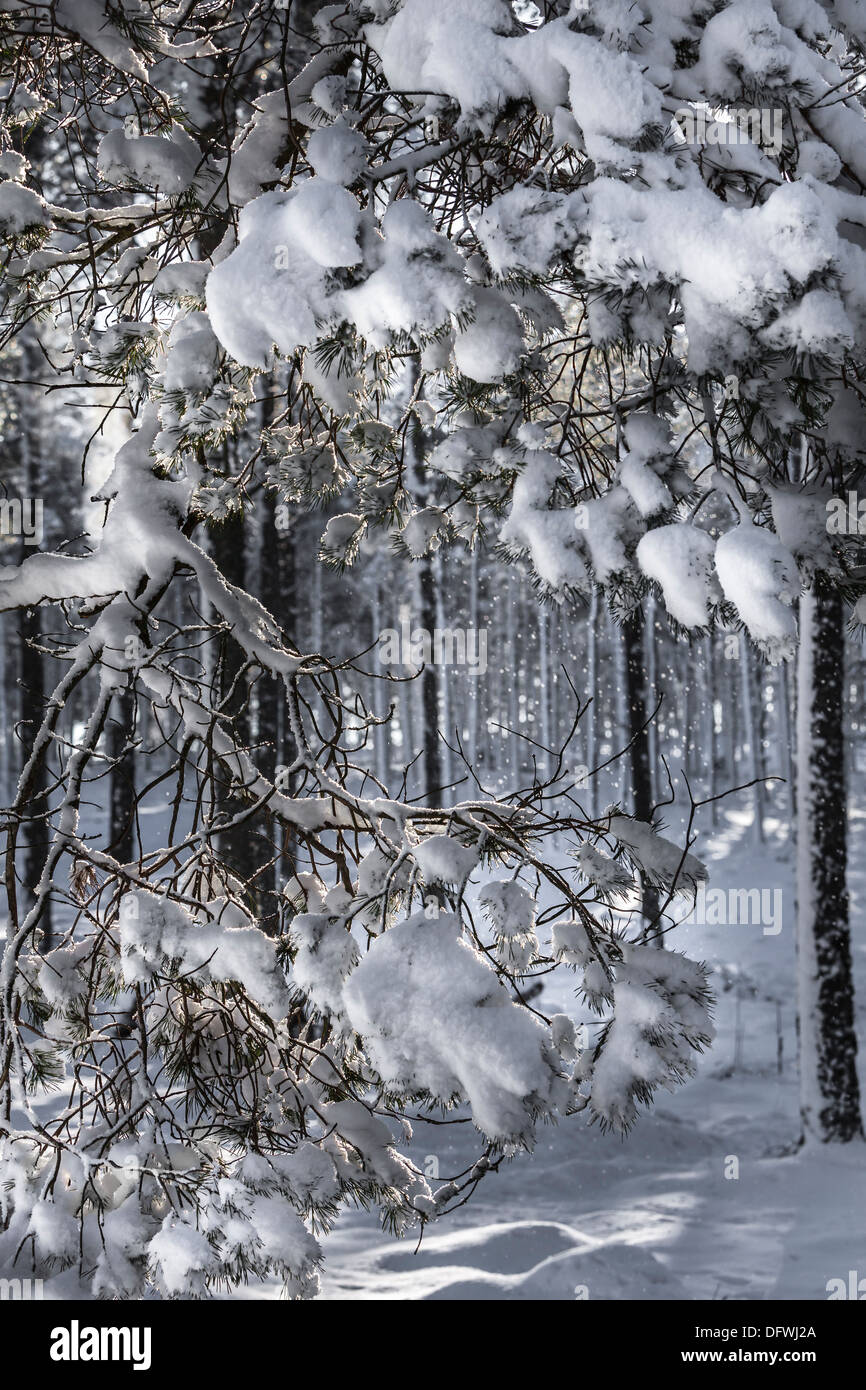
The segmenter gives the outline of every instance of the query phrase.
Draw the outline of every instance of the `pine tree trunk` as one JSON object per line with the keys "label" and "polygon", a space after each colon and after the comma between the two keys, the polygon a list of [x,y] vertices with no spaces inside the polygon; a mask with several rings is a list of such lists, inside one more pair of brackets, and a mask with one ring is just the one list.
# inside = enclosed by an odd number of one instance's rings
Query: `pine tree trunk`
{"label": "pine tree trunk", "polygon": [[[628,705],[625,636],[609,607],[605,604],[605,632],[607,643],[609,680],[613,682],[613,699],[609,701],[610,717],[605,716],[605,741],[612,741],[618,748],[625,748],[629,740],[630,719]],[[629,753],[614,764],[619,776],[618,800],[624,804],[631,798],[633,778]],[[608,724],[612,725],[612,733],[608,734]]]}
{"label": "pine tree trunk", "polygon": [[[393,734],[394,721],[387,723],[380,723],[373,731],[374,773],[379,784],[387,789],[390,784],[390,771],[388,751]],[[371,611],[371,645],[375,648],[379,641],[383,629],[381,591],[380,580],[376,578],[373,588],[373,595]],[[387,689],[384,680],[374,678],[371,683],[372,689],[372,708],[377,720],[384,720],[388,708]]]}
{"label": "pine tree trunk", "polygon": [[585,717],[587,722],[586,733],[586,763],[589,776],[588,789],[588,807],[590,818],[596,815],[598,800],[597,779],[591,776],[598,760],[597,754],[598,742],[597,736],[599,703],[598,692],[598,600],[597,591],[593,589],[590,604],[588,628],[587,671],[587,697],[591,702]]}
{"label": "pine tree trunk", "polygon": [[[264,606],[278,621],[289,640],[297,645],[295,541],[293,532],[278,528],[275,494],[269,490],[264,497],[260,559],[259,596]],[[284,734],[284,693],[281,681],[266,673],[258,682],[258,719],[256,764],[271,781],[276,780],[278,767],[290,764],[296,749],[286,745]],[[279,932],[280,922],[276,896],[279,891],[279,861],[284,854],[293,873],[297,850],[296,837],[278,831],[272,818],[268,817],[271,852],[257,880],[263,899],[262,929],[275,936]],[[294,789],[284,782],[279,789],[290,794]],[[274,843],[274,835],[280,835],[280,844]]]}
{"label": "pine tree trunk", "polygon": [[[422,763],[425,796],[429,800],[437,796],[444,783],[444,766],[439,732],[442,702],[440,687],[441,671],[432,658],[432,643],[438,623],[439,603],[437,578],[432,555],[428,552],[417,563],[417,598],[421,628],[428,634],[431,645],[431,657],[420,676],[422,735],[423,740]],[[427,502],[428,484],[424,463],[425,442],[424,430],[416,415],[407,436],[407,450],[414,485],[416,502],[422,506]],[[414,392],[420,371],[420,355],[414,354],[409,365],[407,384],[409,392]]]}
{"label": "pine tree trunk", "polygon": [[[646,601],[645,649],[646,663],[646,694],[648,714],[655,710],[658,703],[658,676],[657,607],[655,597],[651,594]],[[658,744],[659,740],[657,719],[653,719],[648,731],[649,770],[652,800],[656,797],[656,771],[659,765],[659,757]]]}
{"label": "pine tree trunk", "polygon": [[764,843],[764,802],[762,774],[763,770],[760,743],[760,714],[757,704],[754,678],[752,668],[752,652],[747,640],[744,636],[740,642],[740,665],[743,737],[748,743],[747,780],[752,783],[751,794],[754,821],[753,828],[760,843]]}
{"label": "pine tree trunk", "polygon": [[707,794],[711,799],[710,813],[712,827],[716,828],[718,817],[718,804],[716,800],[719,751],[719,742],[716,726],[715,693],[715,679],[717,667],[715,633],[711,631],[703,641],[704,657],[705,708],[706,726],[705,747],[708,763]]}
{"label": "pine tree trunk", "polygon": [[[455,726],[458,722],[453,709],[458,683],[453,679],[449,668],[437,668],[439,697],[441,714],[441,725],[444,738],[437,737],[442,767],[442,787],[450,788],[453,780],[451,748],[454,744],[454,734]],[[442,630],[451,624],[446,624],[443,602],[442,564],[441,557],[438,553],[431,561],[436,601],[436,626]],[[451,794],[449,790],[442,798],[446,801]]]}
{"label": "pine tree trunk", "polygon": [[[229,632],[219,636],[216,674],[219,700],[225,727],[239,746],[249,749],[251,742],[248,677],[239,675],[246,661],[243,650]],[[264,846],[249,820],[236,825],[228,825],[218,833],[219,853],[233,875],[246,886],[250,903],[257,916],[263,910],[261,879],[256,875],[263,863]],[[212,528],[212,557],[227,582],[243,589],[246,582],[245,532],[241,513],[233,512],[228,518]],[[246,798],[230,782],[229,772],[223,764],[217,766],[213,814],[224,824],[241,814],[248,805]]]}
{"label": "pine tree trunk", "polygon": [[540,604],[538,622],[539,654],[539,684],[537,700],[540,716],[540,741],[545,751],[538,754],[540,775],[544,781],[550,774],[552,743],[549,698],[550,676],[550,649],[549,616],[548,609]]}
{"label": "pine tree trunk", "polygon": [[[46,695],[45,658],[39,649],[42,639],[42,610],[38,605],[22,611],[20,626],[19,703],[18,717],[22,748],[22,762],[26,764],[32,753],[35,739],[44,714]],[[23,865],[23,901],[28,908],[33,906],[35,889],[40,880],[51,836],[51,830],[47,820],[51,775],[47,752],[40,760],[32,779],[29,812],[39,819],[31,820],[25,829]],[[44,500],[43,477],[38,420],[39,398],[34,402],[28,398],[21,401],[21,430],[19,444],[25,498]],[[50,949],[53,934],[51,893],[44,901],[40,923],[43,949]],[[23,356],[25,377],[37,376],[34,343],[27,338]],[[20,560],[26,557],[28,550],[22,538]]]}
{"label": "pine tree trunk", "polygon": [[509,731],[507,735],[509,767],[508,776],[511,790],[516,790],[520,780],[520,766],[518,754],[519,724],[519,662],[516,615],[517,591],[513,571],[510,566],[507,577],[506,646],[507,671],[503,673],[507,680],[507,714],[503,722]]}
{"label": "pine tree trunk", "polygon": [[[642,608],[638,605],[628,617],[623,625],[627,730],[630,746],[630,765],[633,814],[641,821],[650,822],[653,809],[653,800],[648,731],[646,724],[650,712],[647,699],[647,677],[644,647],[644,632],[645,622]],[[642,914],[646,924],[653,922],[658,913],[659,905],[657,891],[647,883],[646,878],[642,874]],[[663,944],[663,937],[653,932],[655,944]]]}
{"label": "pine tree trunk", "polygon": [[[9,804],[11,790],[11,777],[13,741],[7,736],[0,741],[0,801],[4,807]],[[5,660],[0,668],[0,728],[7,730],[11,728],[8,680],[11,663]],[[5,654],[10,648],[8,634],[9,626],[5,615],[0,615],[0,648]]]}
{"label": "pine tree trunk", "polygon": [[778,689],[779,711],[779,743],[782,750],[783,762],[783,774],[786,780],[784,789],[785,803],[790,831],[793,836],[796,814],[796,774],[792,728],[792,692],[787,663],[781,663],[779,670]]}
{"label": "pine tree trunk", "polygon": [[[32,754],[35,736],[42,720],[46,694],[43,656],[36,646],[41,640],[41,609],[34,607],[23,612],[20,629],[19,727],[22,741],[22,760],[25,764]],[[35,818],[26,825],[24,840],[22,902],[28,909],[33,906],[35,889],[40,880],[51,836],[51,832],[45,817],[48,807],[48,789],[52,779],[44,756],[35,771],[28,810]],[[43,906],[40,924],[43,935],[43,949],[49,949],[52,941],[52,908],[50,893]]]}
{"label": "pine tree trunk", "polygon": [[[485,677],[480,670],[468,681],[467,694],[468,707],[466,724],[468,732],[466,753],[470,766],[477,769],[479,749],[479,705]],[[478,588],[480,581],[478,558],[478,548],[476,544],[471,551],[469,583],[470,587],[469,602],[469,625],[476,642],[480,643],[479,630],[479,595]],[[476,651],[481,649],[476,645]]]}
{"label": "pine tree trunk", "polygon": [[112,760],[109,802],[109,851],[121,863],[129,863],[133,857],[134,820],[136,799],[135,788],[135,753],[126,747],[134,726],[135,704],[132,690],[128,687],[116,693],[106,732],[108,757]]}
{"label": "pine tree trunk", "polygon": [[[444,784],[442,750],[439,737],[440,715],[440,669],[432,659],[426,665],[420,677],[422,689],[421,696],[423,715],[423,761],[425,795],[428,800],[434,799]],[[426,554],[418,563],[418,588],[420,608],[420,626],[430,635],[431,643],[437,624],[437,600],[436,583],[432,559]]]}
{"label": "pine tree trunk", "polygon": [[546,697],[548,709],[548,721],[553,748],[558,754],[561,744],[560,725],[561,721],[559,664],[562,635],[562,616],[557,607],[549,615],[548,627],[549,673],[549,693]]}
{"label": "pine tree trunk", "polygon": [[843,731],[844,654],[843,606],[839,596],[821,592],[804,595],[800,604],[800,644],[798,665],[797,922],[801,1116],[804,1136],[824,1142],[846,1142],[862,1134],[859,1092],[847,886],[847,799]]}

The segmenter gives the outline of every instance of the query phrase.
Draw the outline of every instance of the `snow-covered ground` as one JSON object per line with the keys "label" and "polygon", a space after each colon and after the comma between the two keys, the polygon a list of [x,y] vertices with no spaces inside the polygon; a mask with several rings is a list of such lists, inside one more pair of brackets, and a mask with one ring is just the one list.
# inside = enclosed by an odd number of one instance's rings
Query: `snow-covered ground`
{"label": "snow-covered ground", "polygon": [[[346,1212],[327,1241],[323,1296],[328,1299],[826,1299],[829,1279],[866,1278],[866,1144],[794,1150],[798,1133],[794,988],[794,897],[789,848],[771,833],[767,846],[756,846],[744,817],[729,813],[719,833],[701,839],[698,848],[711,860],[711,889],[770,889],[764,903],[782,906],[782,929],[775,935],[772,920],[726,925],[687,924],[677,929],[673,944],[714,964],[718,1035],[693,1081],[658,1102],[625,1141],[588,1125],[578,1116],[542,1133],[534,1156],[516,1159],[485,1179],[471,1202],[425,1236],[397,1241],[380,1231],[373,1214]],[[862,928],[865,882],[860,871],[866,815],[852,816],[852,911],[861,1049],[866,1035],[866,942]],[[436,1160],[442,1177],[463,1167],[473,1145],[470,1126],[432,1127],[417,1126],[415,1148],[422,1161]],[[566,1004],[544,992],[544,1011]],[[782,1069],[779,1073],[777,1019],[781,1021]]]}

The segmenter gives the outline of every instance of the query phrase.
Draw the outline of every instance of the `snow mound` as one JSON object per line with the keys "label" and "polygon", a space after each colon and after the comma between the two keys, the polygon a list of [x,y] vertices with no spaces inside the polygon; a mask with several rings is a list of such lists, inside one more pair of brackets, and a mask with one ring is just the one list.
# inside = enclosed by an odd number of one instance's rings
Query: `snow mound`
{"label": "snow mound", "polygon": [[441,1282],[425,1279],[426,1290],[418,1295],[425,1300],[541,1300],[562,1301],[612,1299],[637,1296],[653,1300],[687,1297],[680,1283],[650,1251],[624,1242],[606,1244],[593,1240],[566,1224],[544,1221],[517,1221],[480,1226],[474,1229],[426,1238],[417,1254],[402,1251],[383,1255],[377,1263],[387,1269],[411,1271],[442,1270]]}
{"label": "snow mound", "polygon": [[411,1270],[443,1266],[470,1265],[475,1269],[489,1273],[527,1273],[542,1261],[577,1247],[588,1248],[593,1242],[561,1222],[524,1220],[426,1236],[419,1249],[389,1251],[377,1261],[381,1267],[396,1270]]}

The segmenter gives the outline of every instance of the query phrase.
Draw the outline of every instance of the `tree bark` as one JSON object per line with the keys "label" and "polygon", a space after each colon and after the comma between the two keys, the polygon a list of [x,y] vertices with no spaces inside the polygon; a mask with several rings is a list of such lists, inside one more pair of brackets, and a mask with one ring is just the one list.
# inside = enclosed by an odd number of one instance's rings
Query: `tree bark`
{"label": "tree bark", "polygon": [[[630,764],[633,813],[637,819],[650,823],[653,809],[653,794],[650,759],[650,744],[647,723],[651,711],[648,707],[647,690],[647,672],[644,642],[645,623],[643,610],[639,605],[629,615],[623,626],[625,653],[625,671],[627,730],[630,743]],[[659,909],[658,894],[642,873],[642,915],[647,926],[655,920]],[[663,937],[654,930],[651,934],[655,944],[664,945]]]}
{"label": "tree bark", "polygon": [[[439,734],[440,718],[440,669],[431,658],[420,676],[422,687],[423,732],[423,760],[425,795],[428,800],[436,798],[443,783],[443,760]],[[420,625],[430,635],[431,643],[437,624],[437,614],[438,608],[435,576],[432,558],[426,554],[418,563],[418,590],[420,606]]]}
{"label": "tree bark", "polygon": [[798,663],[797,924],[801,1117],[804,1137],[826,1142],[847,1142],[862,1134],[859,1089],[847,886],[847,792],[843,739],[844,647],[843,606],[840,596],[820,591],[804,595],[800,604],[800,645]]}
{"label": "tree bark", "polygon": [[[586,764],[588,774],[592,774],[597,763],[599,694],[598,685],[598,592],[593,588],[590,603],[588,624],[587,677],[587,697],[591,702],[585,716],[586,724]],[[587,790],[588,809],[590,817],[596,816],[598,800],[597,779],[589,775]]]}
{"label": "tree bark", "polygon": [[[225,726],[240,747],[249,749],[251,744],[249,676],[240,674],[246,659],[243,650],[230,633],[223,633],[218,639],[216,668],[217,694]],[[238,825],[229,825],[218,832],[219,852],[232,874],[245,886],[250,905],[258,917],[263,911],[263,880],[257,873],[262,868],[268,847],[249,820]],[[243,589],[246,583],[245,531],[241,512],[235,512],[212,528],[211,537],[213,559],[227,582]],[[248,804],[244,796],[232,785],[229,773],[224,765],[217,765],[214,794],[214,816],[224,823],[244,812]]]}
{"label": "tree bark", "polygon": [[[259,596],[264,606],[277,619],[290,641],[297,644],[295,538],[292,530],[277,525],[277,508],[273,491],[264,496],[260,564]],[[266,673],[258,681],[258,729],[256,761],[261,771],[273,781],[277,775],[277,768],[291,763],[296,751],[285,735],[284,693],[281,681]],[[282,834],[279,846],[273,843],[275,825],[269,816],[269,837],[272,842],[270,855],[257,880],[264,899],[264,913],[261,925],[269,934],[278,934],[280,928],[279,893],[279,861],[284,855],[294,873],[296,868],[297,842],[295,835]],[[295,789],[287,783],[280,788],[290,794]]]}
{"label": "tree bark", "polygon": [[134,752],[126,747],[133,728],[135,711],[134,695],[128,687],[115,695],[113,712],[107,727],[107,752],[113,763],[110,779],[109,814],[109,851],[120,863],[129,863],[133,857],[134,820],[136,799],[135,788],[135,763]]}
{"label": "tree bark", "polygon": [[[45,658],[40,648],[42,640],[42,609],[36,605],[23,610],[19,629],[19,681],[18,724],[22,745],[22,766],[30,759],[44,713],[46,697]],[[24,836],[23,873],[23,899],[28,907],[33,905],[35,889],[40,880],[52,833],[47,818],[49,807],[49,791],[52,780],[47,750],[40,759],[32,780],[29,812],[36,818],[27,824]],[[23,394],[20,401],[21,423],[19,445],[22,468],[23,498],[44,503],[44,481],[38,413],[42,403],[41,398]],[[51,892],[44,902],[41,920],[43,950],[51,949],[53,933]],[[23,357],[24,376],[36,376],[35,347],[29,336],[25,342]],[[20,559],[24,559],[29,551],[22,536]]]}

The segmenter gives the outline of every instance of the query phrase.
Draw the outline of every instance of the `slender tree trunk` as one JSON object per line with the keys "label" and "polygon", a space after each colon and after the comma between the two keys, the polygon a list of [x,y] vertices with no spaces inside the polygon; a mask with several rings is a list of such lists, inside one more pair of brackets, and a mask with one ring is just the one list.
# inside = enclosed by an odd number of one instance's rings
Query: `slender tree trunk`
{"label": "slender tree trunk", "polygon": [[[18,717],[22,743],[22,762],[26,763],[32,754],[36,734],[43,718],[46,696],[45,659],[39,648],[42,640],[42,609],[37,605],[23,610],[20,624],[19,703]],[[28,907],[34,903],[34,890],[40,879],[52,833],[46,818],[49,807],[48,792],[52,781],[47,751],[40,760],[34,775],[29,807],[31,815],[38,817],[27,825],[24,840],[23,873],[23,900]],[[40,432],[36,412],[40,407],[40,401],[21,400],[21,429],[19,445],[25,498],[44,503]],[[53,934],[52,904],[49,892],[41,920],[44,950],[51,947]],[[24,375],[31,378],[37,375],[34,344],[28,340],[23,353]],[[22,561],[27,553],[22,537]]]}
{"label": "slender tree trunk", "polygon": [[135,786],[135,756],[132,748],[127,747],[133,730],[135,711],[134,694],[129,686],[115,695],[106,733],[108,755],[113,764],[110,776],[109,815],[109,850],[120,863],[128,863],[133,859],[136,797]]}
{"label": "slender tree trunk", "polygon": [[753,678],[751,649],[746,638],[740,637],[740,666],[743,739],[748,742],[748,780],[754,783],[751,792],[755,830],[760,843],[764,842],[764,810],[763,783],[759,780],[761,776],[761,761],[759,745],[759,732],[760,722],[755,700],[755,683]]}
{"label": "slender tree trunk", "polygon": [[[442,768],[442,787],[450,787],[453,779],[451,746],[454,741],[454,729],[457,722],[453,706],[456,702],[457,680],[452,678],[447,668],[437,668],[438,682],[437,680],[441,723],[444,739],[437,737]],[[452,624],[446,623],[443,602],[442,571],[441,556],[437,554],[431,561],[431,566],[435,590],[436,612],[436,626],[443,630]],[[445,799],[451,796],[450,790]]]}
{"label": "slender tree trunk", "polygon": [[[389,723],[378,724],[374,731],[374,772],[378,782],[386,788],[390,785],[390,775],[388,751],[394,725],[393,720]],[[371,644],[378,644],[383,628],[382,616],[381,585],[378,578],[374,582],[373,599],[371,613]],[[375,679],[371,682],[372,688],[372,706],[373,712],[378,720],[383,720],[387,712],[387,690],[384,680]]]}
{"label": "slender tree trunk", "polygon": [[[277,619],[289,639],[297,645],[296,620],[295,538],[292,529],[278,526],[277,505],[273,492],[268,492],[264,498],[260,558],[259,596],[264,606]],[[258,729],[256,761],[261,771],[273,781],[278,777],[278,769],[290,763],[296,751],[285,746],[284,729],[284,693],[281,681],[268,673],[258,680]],[[265,908],[262,926],[269,934],[277,934],[280,928],[277,894],[281,888],[279,866],[283,855],[294,866],[297,847],[295,837],[279,830],[272,818],[268,817],[271,854],[257,880],[264,898]],[[291,795],[293,788],[283,781],[279,788]],[[279,844],[274,842],[275,834],[281,838]]]}
{"label": "slender tree trunk", "polygon": [[694,673],[686,661],[682,677],[683,734],[682,739],[684,764],[690,783],[694,786],[695,758],[695,735],[698,704]]}
{"label": "slender tree trunk", "polygon": [[[436,796],[444,782],[442,751],[439,734],[440,720],[440,695],[439,686],[441,671],[432,658],[426,665],[421,676],[421,700],[423,715],[423,765],[425,789],[425,795],[429,800]],[[418,563],[418,584],[420,625],[430,636],[431,643],[437,624],[437,598],[435,574],[432,559],[426,554]]]}
{"label": "slender tree trunk", "polygon": [[509,566],[507,578],[506,610],[506,655],[507,669],[503,674],[507,681],[507,717],[502,721],[508,728],[509,783],[511,789],[516,789],[520,779],[520,770],[518,746],[519,736],[519,654],[517,638],[516,606],[517,596],[513,570]]}
{"label": "slender tree trunk", "polygon": [[[726,634],[724,641],[725,676],[723,683],[725,688],[723,721],[727,726],[727,765],[724,770],[724,782],[729,785],[747,780],[743,765],[745,736],[743,732],[743,713],[741,709],[741,697],[738,690],[740,645],[745,639],[741,634]],[[729,645],[733,640],[737,643],[736,647]]]}
{"label": "slender tree trunk", "polygon": [[[633,813],[640,821],[651,822],[653,808],[653,797],[647,720],[651,712],[648,708],[647,693],[647,676],[644,643],[644,610],[638,605],[628,617],[623,625],[627,730],[630,741],[630,764]],[[646,924],[653,922],[658,913],[659,904],[657,891],[647,883],[646,878],[642,875],[642,914]],[[654,932],[653,939],[657,944],[663,944],[663,937]]]}
{"label": "slender tree trunk", "polygon": [[539,608],[538,625],[539,647],[539,679],[538,702],[540,709],[540,741],[546,750],[539,755],[539,771],[543,779],[547,778],[550,772],[552,743],[549,698],[550,674],[550,649],[549,616],[547,607],[542,604]]}
{"label": "slender tree trunk", "polygon": [[[658,703],[658,655],[657,632],[657,607],[655,598],[652,594],[647,598],[645,636],[647,713],[653,711]],[[659,764],[658,749],[659,734],[657,720],[654,719],[648,730],[649,775],[652,801],[656,799],[656,772]]]}
{"label": "slender tree trunk", "polygon": [[[438,625],[439,602],[437,579],[433,556],[428,552],[417,563],[417,591],[420,626],[430,636],[431,658],[420,675],[423,741],[422,764],[425,796],[429,799],[435,797],[445,782],[443,752],[439,734],[442,703],[440,687],[441,671],[432,657],[433,636]],[[415,422],[407,437],[407,448],[414,484],[416,500],[422,507],[427,501],[428,483],[424,467],[424,430],[416,416]],[[414,355],[409,365],[408,387],[410,394],[415,388],[420,370],[420,356]]]}
{"label": "slender tree trunk", "polygon": [[706,735],[705,746],[708,762],[707,793],[712,798],[710,810],[712,828],[716,827],[718,819],[718,804],[715,799],[718,790],[719,752],[719,733],[716,726],[716,675],[718,668],[715,633],[711,631],[704,640],[704,660],[706,707]]}
{"label": "slender tree trunk", "polygon": [[843,741],[844,654],[843,604],[838,595],[820,591],[802,596],[800,607],[800,644],[798,664],[797,917],[799,1031],[802,1124],[805,1137],[825,1142],[846,1142],[862,1134],[859,1092],[847,885],[847,793]]}
{"label": "slender tree trunk", "polygon": [[[467,727],[468,731],[467,746],[467,757],[471,767],[475,768],[478,759],[479,747],[479,704],[481,696],[481,683],[485,678],[480,669],[469,681],[467,691],[468,707]],[[479,598],[478,587],[480,581],[478,559],[478,549],[476,544],[471,552],[469,582],[470,586],[469,599],[469,615],[470,629],[476,641],[476,651],[480,651],[479,622]]]}
{"label": "slender tree trunk", "polygon": [[[585,717],[587,721],[586,740],[586,763],[590,775],[596,766],[598,741],[597,737],[599,701],[598,694],[598,592],[594,589],[590,601],[588,633],[587,670],[587,697],[592,701]],[[588,810],[591,817],[595,816],[598,802],[597,779],[590,776],[588,784]]]}
{"label": "slender tree trunk", "polygon": [[[14,743],[8,736],[0,740],[0,800],[5,807],[9,802],[11,790],[11,753]],[[4,661],[0,670],[0,728],[7,731],[11,727],[8,685],[8,675],[11,663]],[[8,623],[5,615],[0,615],[0,650],[8,653],[10,645],[8,638]]]}
{"label": "slender tree trunk", "polygon": [[779,668],[778,689],[779,711],[779,742],[782,749],[783,763],[783,774],[786,780],[784,791],[789,828],[793,835],[796,817],[796,773],[792,729],[793,724],[791,703],[792,683],[789,678],[788,664],[783,662]]}
{"label": "slender tree trunk", "polygon": [[[609,608],[605,604],[605,631],[608,655],[607,665],[613,685],[614,698],[610,702],[610,719],[605,718],[605,737],[612,740],[618,748],[628,745],[630,721],[627,687],[628,677],[626,666],[625,637]],[[616,767],[619,773],[619,787],[618,798],[624,805],[631,797],[633,779],[629,754],[617,760]],[[608,736],[608,723],[613,727]]]}
{"label": "slender tree trunk", "polygon": [[558,752],[561,744],[560,681],[559,672],[562,626],[562,615],[559,608],[554,608],[549,617],[548,632],[548,642],[550,667],[548,705],[548,719],[553,748]]}
{"label": "slender tree trunk", "polygon": [[[19,725],[22,741],[22,760],[25,764],[32,754],[35,735],[42,720],[46,695],[44,659],[37,646],[41,639],[41,609],[34,607],[24,611],[19,631],[20,636]],[[40,760],[34,777],[28,810],[34,818],[27,824],[24,840],[22,901],[29,907],[33,905],[35,888],[40,879],[52,833],[45,818],[49,805],[48,794],[51,778],[46,756]],[[49,893],[42,915],[43,949],[50,949],[53,933],[51,897]]]}

